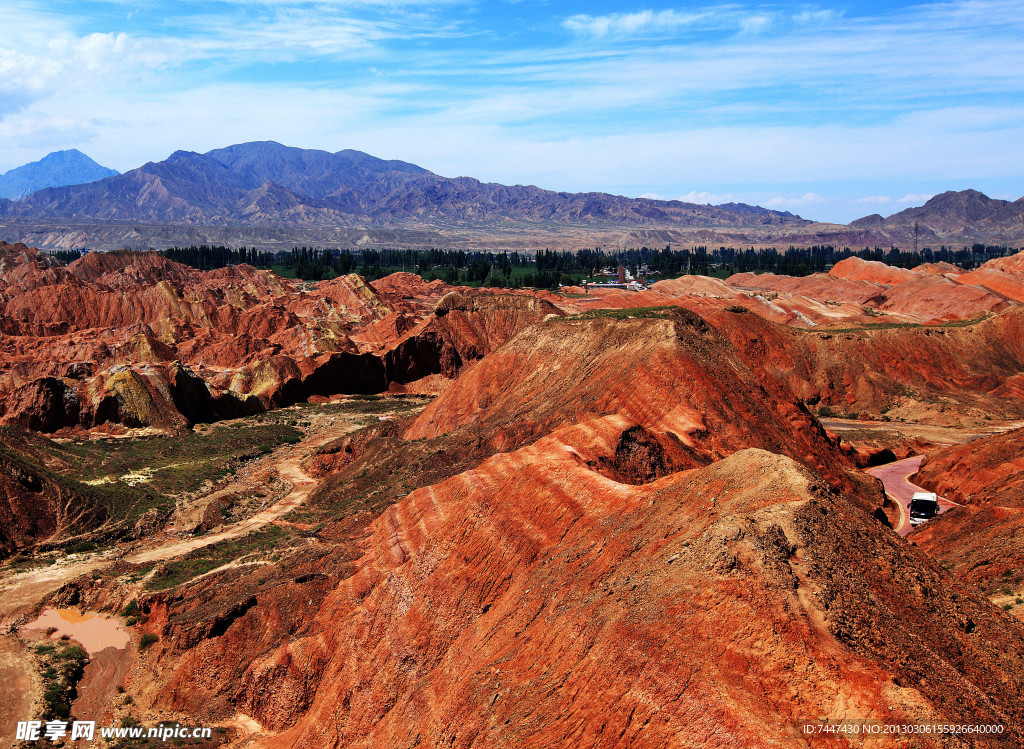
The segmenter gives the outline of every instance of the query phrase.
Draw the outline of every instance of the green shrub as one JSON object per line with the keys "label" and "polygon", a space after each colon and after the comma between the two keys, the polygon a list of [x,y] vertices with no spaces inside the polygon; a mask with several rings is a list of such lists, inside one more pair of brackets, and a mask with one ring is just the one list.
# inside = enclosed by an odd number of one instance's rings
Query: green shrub
{"label": "green shrub", "polygon": [[138,617],[141,612],[137,600],[131,600],[122,610],[121,615],[127,617]]}
{"label": "green shrub", "polygon": [[81,540],[70,545],[65,548],[65,551],[70,554],[89,552],[95,550],[98,546],[93,542],[85,540]]}
{"label": "green shrub", "polygon": [[140,652],[145,650],[158,641],[158,636],[148,632],[141,637],[138,648]]}
{"label": "green shrub", "polygon": [[72,645],[61,651],[57,657],[62,660],[69,660],[84,661],[88,659],[88,656],[85,650],[81,647],[76,645]]}

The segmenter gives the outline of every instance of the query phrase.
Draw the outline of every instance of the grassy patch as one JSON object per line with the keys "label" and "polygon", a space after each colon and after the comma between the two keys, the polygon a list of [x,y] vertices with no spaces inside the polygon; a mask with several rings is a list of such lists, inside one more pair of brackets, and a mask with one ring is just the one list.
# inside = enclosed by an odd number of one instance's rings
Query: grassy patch
{"label": "grassy patch", "polygon": [[62,641],[51,645],[43,645],[35,647],[35,652],[42,657],[39,668],[43,683],[43,719],[59,719],[66,720],[70,714],[70,705],[77,696],[76,686],[82,677],[85,665],[89,660],[88,654],[80,646],[68,644]]}
{"label": "grassy patch", "polygon": [[869,331],[892,329],[922,329],[926,330],[968,327],[987,320],[991,315],[987,313],[972,318],[931,325],[925,325],[917,323],[868,323],[862,326],[843,328],[831,328],[812,331],[820,336],[834,333],[845,333]]}
{"label": "grassy patch", "polygon": [[[240,464],[270,452],[279,445],[301,441],[302,431],[283,424],[247,424],[243,423],[180,435],[169,435],[59,443],[35,437],[30,444],[18,428],[0,427],[2,442],[19,447],[18,439],[24,442],[32,457],[61,468],[56,470],[36,464],[24,455],[0,443],[0,450],[74,491],[94,499],[105,508],[112,519],[133,521],[152,507],[172,508],[174,496],[193,491],[206,480],[216,480],[230,474]],[[132,486],[125,477],[142,473],[149,478]]]}
{"label": "grassy patch", "polygon": [[156,591],[170,589],[230,562],[251,555],[265,556],[280,548],[289,546],[294,533],[290,530],[274,524],[270,524],[241,538],[223,541],[195,550],[184,558],[168,562],[146,584],[147,590]]}
{"label": "grassy patch", "polygon": [[565,321],[599,319],[614,319],[618,320],[633,319],[668,319],[678,307],[672,306],[653,307],[610,309],[596,309],[560,318],[554,318],[555,321]]}
{"label": "grassy patch", "polygon": [[388,398],[377,395],[360,395],[347,398],[336,403],[322,404],[300,404],[300,408],[303,418],[314,413],[325,415],[341,415],[345,414],[362,415],[382,415],[387,413],[408,414],[421,409],[427,405],[433,398],[416,396],[397,398]]}

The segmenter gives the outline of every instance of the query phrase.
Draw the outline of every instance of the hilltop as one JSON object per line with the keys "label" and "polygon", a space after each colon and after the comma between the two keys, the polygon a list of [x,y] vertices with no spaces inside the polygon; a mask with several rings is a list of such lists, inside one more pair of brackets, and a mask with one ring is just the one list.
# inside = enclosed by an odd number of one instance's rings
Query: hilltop
{"label": "hilltop", "polygon": [[52,152],[40,160],[10,170],[0,176],[0,198],[19,199],[41,189],[88,183],[119,174],[116,170],[101,166],[89,157],[76,149]]}

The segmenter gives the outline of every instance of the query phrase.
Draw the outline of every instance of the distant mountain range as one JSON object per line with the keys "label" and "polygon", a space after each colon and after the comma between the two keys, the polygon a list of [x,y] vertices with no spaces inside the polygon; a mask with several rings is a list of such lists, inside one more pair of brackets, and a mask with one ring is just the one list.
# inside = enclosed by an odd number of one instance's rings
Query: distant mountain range
{"label": "distant mountain range", "polygon": [[42,159],[13,169],[0,176],[0,198],[18,199],[44,188],[55,187],[94,182],[103,178],[118,175],[117,171],[102,166],[75,148],[51,153]]}
{"label": "distant mountain range", "polygon": [[923,206],[910,208],[885,218],[875,214],[851,222],[850,226],[890,238],[894,241],[904,242],[913,237],[916,229],[920,243],[933,243],[966,236],[991,241],[1019,241],[1024,235],[1024,197],[1014,201],[993,199],[975,190],[946,191],[929,199]]}
{"label": "distant mountain range", "polygon": [[406,162],[382,160],[357,151],[346,150],[335,153],[286,147],[272,142],[255,142],[202,153],[179,151],[163,162],[147,164],[129,172],[84,185],[58,187],[37,191],[7,208],[9,215],[109,221],[261,226],[320,226],[357,222],[379,226],[499,225],[511,222],[552,222],[558,224],[592,224],[691,226],[776,226],[809,223],[792,214],[761,209],[749,210],[646,199],[633,199],[601,193],[558,193],[530,186],[484,183],[468,177],[445,178]]}
{"label": "distant mountain range", "polygon": [[252,142],[200,153],[177,151],[166,160],[87,182],[46,187],[13,201],[0,199],[0,238],[45,247],[142,247],[201,242],[216,242],[278,248],[303,243],[325,246],[379,246],[521,247],[665,244],[795,245],[828,244],[855,246],[912,242],[915,230],[921,242],[953,244],[974,241],[1009,243],[1024,240],[1024,199],[1014,202],[993,200],[975,191],[938,195],[923,206],[888,217],[870,216],[846,225],[816,223],[786,212],[736,203],[715,206],[593,193],[554,192],[531,186],[484,183],[469,177],[445,178],[408,162],[383,160],[352,149],[333,153],[288,147],[274,142]]}

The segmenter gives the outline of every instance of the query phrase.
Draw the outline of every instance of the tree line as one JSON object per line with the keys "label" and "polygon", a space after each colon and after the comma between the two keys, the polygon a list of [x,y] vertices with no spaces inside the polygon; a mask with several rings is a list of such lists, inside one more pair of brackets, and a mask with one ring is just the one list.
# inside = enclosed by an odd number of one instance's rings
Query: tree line
{"label": "tree line", "polygon": [[[576,285],[586,278],[592,281],[623,264],[634,276],[653,280],[690,274],[726,276],[739,272],[770,273],[795,276],[826,272],[843,259],[854,256],[886,263],[891,266],[909,268],[924,263],[948,262],[969,270],[992,259],[1013,254],[1019,250],[1010,246],[974,244],[970,247],[954,248],[943,246],[936,250],[926,247],[917,252],[891,247],[838,248],[831,245],[761,249],[706,246],[614,249],[590,248],[573,251],[540,250],[535,253],[450,250],[372,249],[348,250],[295,247],[288,251],[268,252],[254,248],[201,245],[168,248],[160,252],[171,260],[202,270],[210,270],[244,263],[312,282],[357,272],[371,282],[399,270],[414,273],[427,280],[440,279],[452,284],[479,285],[508,288],[523,287],[557,288],[559,284]],[[60,251],[51,254],[68,263],[79,257],[78,251]]]}

